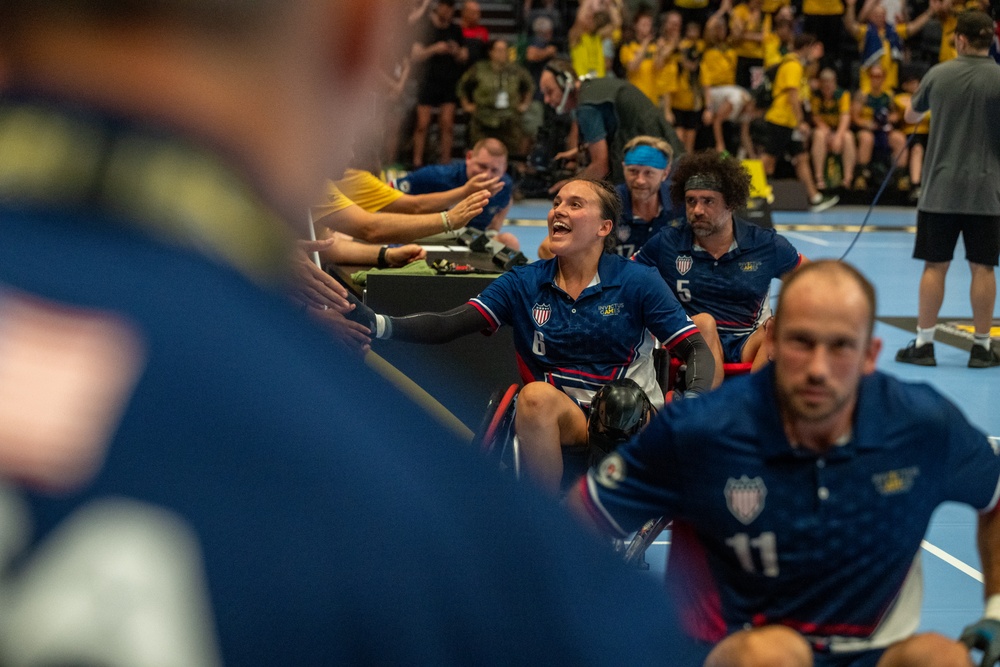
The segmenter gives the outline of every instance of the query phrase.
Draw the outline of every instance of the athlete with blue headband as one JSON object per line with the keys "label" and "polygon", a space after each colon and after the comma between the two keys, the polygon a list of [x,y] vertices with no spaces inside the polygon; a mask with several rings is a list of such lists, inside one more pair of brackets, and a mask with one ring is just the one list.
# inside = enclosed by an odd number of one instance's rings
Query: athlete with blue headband
{"label": "athlete with blue headband", "polygon": [[[617,184],[616,189],[623,203],[622,215],[616,227],[614,252],[626,257],[632,256],[650,238],[671,221],[682,215],[682,211],[674,209],[669,192],[673,152],[671,145],[663,139],[647,135],[639,135],[627,142],[624,148],[623,170],[625,183]],[[549,239],[545,238],[539,248],[538,253],[539,258],[551,258],[552,254],[548,247]]]}
{"label": "athlete with blue headband", "polygon": [[626,152],[624,162],[625,167],[632,165],[639,166],[646,166],[658,169],[665,170],[668,164],[669,156],[650,145],[637,145]]}

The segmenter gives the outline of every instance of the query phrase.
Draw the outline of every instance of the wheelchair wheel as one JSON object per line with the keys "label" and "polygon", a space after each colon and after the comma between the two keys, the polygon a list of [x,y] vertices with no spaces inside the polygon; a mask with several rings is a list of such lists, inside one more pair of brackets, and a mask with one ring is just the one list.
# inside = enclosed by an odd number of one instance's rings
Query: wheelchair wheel
{"label": "wheelchair wheel", "polygon": [[517,393],[519,389],[518,385],[512,384],[504,391],[495,391],[487,405],[486,411],[472,442],[482,454],[495,461],[503,468],[513,469],[517,476],[519,472],[516,438],[513,433],[513,427]]}
{"label": "wheelchair wheel", "polygon": [[664,516],[648,521],[637,531],[625,549],[623,557],[626,563],[635,565],[640,569],[649,569],[649,565],[645,562],[644,555],[647,549],[670,523]]}

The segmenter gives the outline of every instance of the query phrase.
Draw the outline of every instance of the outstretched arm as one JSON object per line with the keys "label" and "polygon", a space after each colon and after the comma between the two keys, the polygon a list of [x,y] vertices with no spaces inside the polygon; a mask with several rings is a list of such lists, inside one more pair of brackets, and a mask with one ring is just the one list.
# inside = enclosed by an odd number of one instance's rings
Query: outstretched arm
{"label": "outstretched arm", "polygon": [[370,213],[355,205],[330,213],[316,220],[317,234],[321,236],[324,229],[341,232],[370,243],[405,243],[445,231],[460,229],[481,212],[489,200],[489,191],[483,190],[464,199],[447,211],[446,217],[436,213],[430,214],[413,215],[394,213]]}
{"label": "outstretched arm", "polygon": [[504,187],[500,177],[492,177],[485,173],[472,177],[463,185],[453,189],[440,192],[426,193],[417,195],[405,194],[382,208],[382,212],[417,214],[436,213],[451,208],[463,200],[484,190],[488,191],[488,198],[495,195]]}
{"label": "outstretched arm", "polygon": [[485,329],[490,325],[483,314],[470,304],[466,303],[454,309],[440,313],[422,313],[401,317],[392,317],[376,314],[364,305],[357,310],[365,309],[363,314],[372,323],[371,328],[379,339],[393,339],[408,342],[431,344],[439,344],[449,342],[459,337]]}

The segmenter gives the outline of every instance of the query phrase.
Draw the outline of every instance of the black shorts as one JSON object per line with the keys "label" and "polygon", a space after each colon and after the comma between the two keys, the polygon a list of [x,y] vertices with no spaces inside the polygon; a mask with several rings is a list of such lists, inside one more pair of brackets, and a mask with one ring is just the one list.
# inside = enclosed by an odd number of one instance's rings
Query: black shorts
{"label": "black shorts", "polygon": [[702,124],[701,120],[702,114],[698,111],[672,109],[675,119],[674,127],[677,128],[696,130],[700,128]]}
{"label": "black shorts", "polygon": [[1000,258],[1000,216],[938,213],[917,211],[917,230],[913,258],[930,262],[948,262],[952,260],[958,237],[961,233],[966,250],[966,258],[968,262],[989,266],[997,266]]}
{"label": "black shorts", "polygon": [[437,107],[446,104],[455,104],[458,100],[456,92],[456,87],[457,81],[450,77],[446,77],[436,78],[428,76],[421,83],[418,90],[417,100],[419,105]]}
{"label": "black shorts", "polygon": [[796,134],[796,129],[778,125],[765,121],[765,135],[764,152],[779,160],[786,156],[793,158],[805,152],[804,145],[800,138],[793,138],[793,134]]}
{"label": "black shorts", "polygon": [[926,152],[929,134],[914,134],[911,140],[911,147],[918,145],[922,146]]}

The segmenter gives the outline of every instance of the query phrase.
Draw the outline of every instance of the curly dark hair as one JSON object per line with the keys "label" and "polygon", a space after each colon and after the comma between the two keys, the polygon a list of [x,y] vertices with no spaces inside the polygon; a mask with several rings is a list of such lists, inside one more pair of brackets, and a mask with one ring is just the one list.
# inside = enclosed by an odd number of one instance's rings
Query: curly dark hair
{"label": "curly dark hair", "polygon": [[751,177],[740,161],[733,156],[725,156],[713,150],[705,150],[685,155],[678,160],[672,173],[671,198],[676,207],[683,206],[685,198],[685,184],[692,176],[702,174],[713,176],[721,183],[721,191],[727,208],[736,209],[745,207],[749,198]]}

